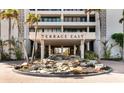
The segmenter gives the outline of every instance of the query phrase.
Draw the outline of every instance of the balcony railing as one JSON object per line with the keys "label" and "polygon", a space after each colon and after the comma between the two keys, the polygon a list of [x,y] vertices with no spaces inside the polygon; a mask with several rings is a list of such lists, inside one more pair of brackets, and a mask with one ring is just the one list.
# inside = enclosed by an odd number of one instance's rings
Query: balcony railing
{"label": "balcony railing", "polygon": [[63,9],[63,11],[84,11],[84,9]]}
{"label": "balcony railing", "polygon": [[39,11],[61,11],[61,9],[36,9]]}
{"label": "balcony railing", "polygon": [[[62,9],[37,9],[39,11],[62,11]],[[63,11],[84,11],[86,9],[63,9]],[[31,11],[35,11],[36,9],[28,9]]]}
{"label": "balcony railing", "polygon": [[96,26],[96,22],[38,22],[39,27],[40,25],[43,26],[63,26],[61,25],[66,26]]}

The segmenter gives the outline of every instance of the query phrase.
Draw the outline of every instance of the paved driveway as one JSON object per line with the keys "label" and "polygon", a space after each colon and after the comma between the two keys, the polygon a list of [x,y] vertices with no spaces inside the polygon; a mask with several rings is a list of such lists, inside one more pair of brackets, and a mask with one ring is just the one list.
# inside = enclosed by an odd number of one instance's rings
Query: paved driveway
{"label": "paved driveway", "polygon": [[124,62],[120,62],[108,61],[102,61],[102,63],[112,67],[114,71],[112,73],[101,75],[94,76],[82,77],[73,78],[75,77],[66,78],[52,77],[40,77],[30,76],[18,74],[12,71],[13,66],[17,64],[19,64],[22,62],[18,61],[14,61],[12,62],[0,62],[0,82],[7,83],[84,83],[82,82],[89,83],[105,82],[123,82],[124,84]]}

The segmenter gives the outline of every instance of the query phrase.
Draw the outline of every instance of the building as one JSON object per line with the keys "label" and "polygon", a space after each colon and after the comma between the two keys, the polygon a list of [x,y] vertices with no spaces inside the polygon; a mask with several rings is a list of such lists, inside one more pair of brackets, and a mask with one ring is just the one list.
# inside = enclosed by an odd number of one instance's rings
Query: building
{"label": "building", "polygon": [[[101,41],[107,40],[110,39],[112,34],[118,32],[122,32],[123,30],[122,26],[118,21],[122,16],[122,10],[116,9],[118,10],[102,10],[101,14],[99,15],[98,13],[94,12],[87,14],[85,13],[84,9],[24,9],[26,10],[22,10],[22,13],[20,17],[20,20],[24,20],[22,22],[22,24],[25,19],[26,21],[26,16],[29,12],[30,13],[41,15],[41,17],[38,23],[38,32],[36,41],[37,41],[36,47],[37,53],[36,52],[37,57],[45,58],[52,54],[59,54],[74,55],[78,55],[82,58],[84,58],[84,52],[87,51],[92,51],[96,52],[99,56],[99,57],[103,57],[103,48],[100,42]],[[31,27],[25,24],[23,28],[24,28],[24,37],[26,40],[25,42],[26,46],[29,56],[31,56],[31,53],[34,40],[34,36],[35,24]],[[3,20],[5,21],[1,21],[1,30],[5,30],[4,34],[2,31],[1,36],[1,38],[5,40],[6,39],[7,39],[6,33],[7,35],[7,26],[8,26],[6,22],[4,22],[8,20]],[[121,47],[117,46],[116,47],[112,49],[112,56],[116,56],[117,54],[121,55],[120,52],[120,48]],[[12,32],[14,36],[18,38],[18,32],[16,27]],[[100,22],[99,17],[101,18],[101,28],[100,26]],[[111,42],[113,42],[112,39]]]}

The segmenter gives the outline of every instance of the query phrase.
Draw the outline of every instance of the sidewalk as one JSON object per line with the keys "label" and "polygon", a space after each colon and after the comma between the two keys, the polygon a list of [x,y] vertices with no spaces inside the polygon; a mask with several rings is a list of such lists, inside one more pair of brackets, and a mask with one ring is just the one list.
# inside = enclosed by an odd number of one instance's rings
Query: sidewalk
{"label": "sidewalk", "polygon": [[21,63],[22,62],[18,62],[14,61],[16,62],[0,62],[0,82],[3,83],[83,83],[83,82],[87,83],[91,83],[104,82],[102,83],[107,82],[123,82],[124,84],[124,63],[122,62],[106,61],[102,61],[103,64],[107,64],[107,65],[112,67],[115,70],[112,73],[100,75],[95,76],[81,77],[74,78],[74,77],[67,78],[51,77],[40,77],[30,76],[18,74],[12,71],[13,67],[13,65]]}

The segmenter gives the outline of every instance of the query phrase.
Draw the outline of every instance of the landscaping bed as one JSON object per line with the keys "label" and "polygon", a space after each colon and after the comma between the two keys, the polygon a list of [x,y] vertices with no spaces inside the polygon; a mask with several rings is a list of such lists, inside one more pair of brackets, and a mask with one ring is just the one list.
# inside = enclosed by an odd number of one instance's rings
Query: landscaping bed
{"label": "landscaping bed", "polygon": [[69,77],[86,76],[97,75],[111,72],[112,70],[112,68],[104,65],[100,63],[96,63],[98,62],[95,60],[84,60],[79,57],[75,56],[65,57],[60,55],[58,56],[53,55],[55,56],[48,57],[47,59],[39,60],[37,60],[33,61],[35,62],[29,63],[24,62],[23,64],[15,66],[13,71],[19,73],[28,75],[39,76],[56,77]]}

